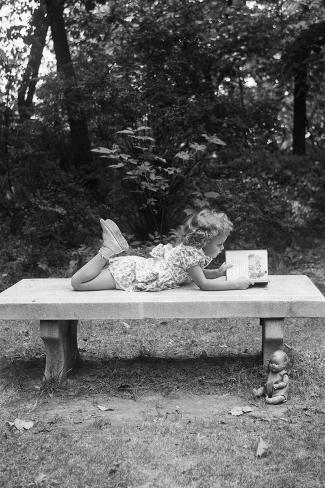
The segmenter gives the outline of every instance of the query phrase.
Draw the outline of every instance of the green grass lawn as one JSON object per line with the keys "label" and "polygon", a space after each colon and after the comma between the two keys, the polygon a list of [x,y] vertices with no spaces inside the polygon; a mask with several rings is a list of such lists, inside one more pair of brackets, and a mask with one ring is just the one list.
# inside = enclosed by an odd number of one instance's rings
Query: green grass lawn
{"label": "green grass lawn", "polygon": [[[78,334],[83,363],[59,389],[41,385],[44,362],[44,350],[36,322],[0,321],[1,352],[0,459],[0,486],[6,488],[67,487],[71,488],[142,487],[214,487],[322,488],[325,484],[324,466],[325,412],[325,361],[324,320],[316,319],[285,320],[285,341],[290,360],[290,395],[287,404],[267,407],[262,400],[254,400],[251,392],[265,377],[260,361],[261,332],[258,320],[202,320],[81,322]],[[304,267],[289,272],[307,272],[324,291],[324,274],[318,261],[312,270],[305,261]],[[30,430],[19,431],[5,423],[16,418],[35,422]],[[229,414],[231,407],[250,405],[253,411],[237,417]],[[261,436],[269,447],[266,457],[256,458],[256,449]],[[111,408],[101,412],[98,405]]]}

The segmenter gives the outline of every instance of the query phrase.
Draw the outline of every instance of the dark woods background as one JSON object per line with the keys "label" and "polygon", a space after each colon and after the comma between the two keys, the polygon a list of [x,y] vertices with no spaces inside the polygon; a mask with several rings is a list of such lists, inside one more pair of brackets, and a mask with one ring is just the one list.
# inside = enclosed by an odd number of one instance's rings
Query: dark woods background
{"label": "dark woods background", "polygon": [[[100,240],[99,217],[115,219],[135,248],[141,244],[173,240],[178,226],[194,209],[210,206],[226,212],[236,226],[229,247],[268,247],[273,255],[295,260],[300,252],[299,247],[309,238],[322,236],[324,231],[325,161],[324,154],[325,66],[325,4],[324,0],[304,1],[144,0],[132,1],[96,0],[43,0],[35,1],[13,0],[1,18],[0,169],[0,200],[1,288],[25,276],[68,276],[93,253]],[[40,71],[46,45],[54,52],[56,64],[46,70]],[[29,13],[30,24],[23,21]]]}

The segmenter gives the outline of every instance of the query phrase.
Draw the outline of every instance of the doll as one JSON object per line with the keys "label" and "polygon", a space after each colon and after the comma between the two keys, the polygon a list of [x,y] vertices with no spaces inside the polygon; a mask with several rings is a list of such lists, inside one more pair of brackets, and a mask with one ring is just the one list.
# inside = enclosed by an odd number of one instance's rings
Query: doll
{"label": "doll", "polygon": [[266,383],[259,388],[253,390],[254,397],[260,397],[265,395],[265,402],[268,404],[279,404],[287,401],[287,395],[289,379],[286,369],[289,362],[287,354],[281,350],[277,350],[272,355],[269,361],[268,370],[268,375]]}

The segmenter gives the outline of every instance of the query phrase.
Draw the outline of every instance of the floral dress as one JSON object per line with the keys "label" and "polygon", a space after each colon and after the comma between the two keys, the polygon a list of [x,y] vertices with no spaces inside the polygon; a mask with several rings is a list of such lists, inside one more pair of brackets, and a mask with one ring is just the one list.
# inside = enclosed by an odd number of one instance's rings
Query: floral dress
{"label": "floral dress", "polygon": [[145,258],[137,256],[129,256],[117,257],[110,260],[108,268],[113,276],[116,283],[116,288],[127,291],[159,291],[178,287],[183,284],[190,281],[190,278],[187,271],[194,266],[198,265],[203,268],[211,262],[212,258],[207,256],[202,250],[195,247],[181,244],[175,247],[170,244],[165,245],[159,244],[150,252],[151,258]]}

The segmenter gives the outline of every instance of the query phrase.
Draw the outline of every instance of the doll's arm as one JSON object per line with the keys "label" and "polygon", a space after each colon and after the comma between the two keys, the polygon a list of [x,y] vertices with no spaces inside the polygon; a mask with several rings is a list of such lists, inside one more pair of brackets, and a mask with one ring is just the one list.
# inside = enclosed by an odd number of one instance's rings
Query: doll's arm
{"label": "doll's arm", "polygon": [[282,381],[274,383],[273,388],[275,390],[277,390],[285,388],[287,386],[289,382],[289,378],[287,374],[285,374],[282,379]]}

